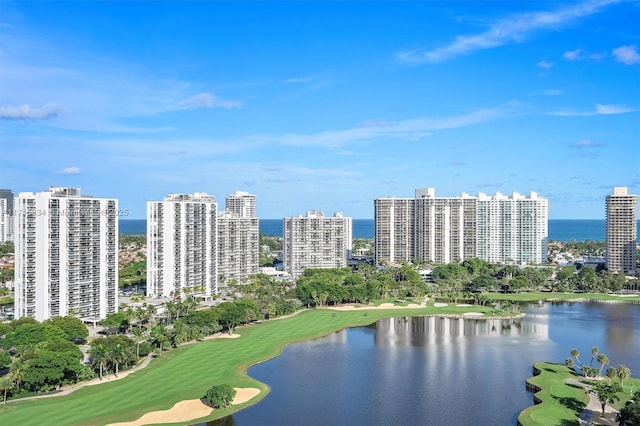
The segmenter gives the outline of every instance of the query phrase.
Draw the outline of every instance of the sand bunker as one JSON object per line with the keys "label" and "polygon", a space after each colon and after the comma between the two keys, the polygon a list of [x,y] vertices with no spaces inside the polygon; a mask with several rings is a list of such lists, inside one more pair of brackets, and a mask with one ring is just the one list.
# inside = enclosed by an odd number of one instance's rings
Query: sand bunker
{"label": "sand bunker", "polygon": [[341,311],[374,310],[397,309],[413,309],[422,307],[418,304],[413,303],[406,306],[397,306],[392,303],[384,303],[378,306],[359,306],[357,307],[353,305],[335,306],[330,307],[327,309]]}
{"label": "sand bunker", "polygon": [[466,313],[462,313],[463,317],[477,317],[485,315],[483,313],[475,312],[468,312]]}
{"label": "sand bunker", "polygon": [[457,307],[469,307],[474,306],[470,304],[462,303],[464,304],[456,304]]}
{"label": "sand bunker", "polygon": [[225,334],[216,335],[215,338],[237,338],[242,337],[238,334],[233,334],[223,333]]}
{"label": "sand bunker", "polygon": [[438,303],[434,303],[434,307],[445,307],[449,305],[446,303],[442,303],[436,302]]}
{"label": "sand bunker", "polygon": [[[214,410],[205,404],[199,399],[194,399],[177,402],[171,409],[151,412],[144,415],[135,421],[129,422],[113,423],[107,426],[140,426],[154,424],[177,423],[190,421],[207,416]],[[256,388],[233,388],[237,391],[232,404],[235,405],[247,402],[259,394],[260,390]]]}
{"label": "sand bunker", "polygon": [[260,389],[256,388],[233,388],[236,390],[236,394],[233,400],[232,404],[235,405],[241,404],[247,402],[256,396],[260,393]]}

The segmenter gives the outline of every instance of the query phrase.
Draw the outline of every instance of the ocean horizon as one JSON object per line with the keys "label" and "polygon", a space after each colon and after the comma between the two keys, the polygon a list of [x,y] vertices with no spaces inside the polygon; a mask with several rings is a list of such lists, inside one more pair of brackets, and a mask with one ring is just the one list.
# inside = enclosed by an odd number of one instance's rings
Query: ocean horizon
{"label": "ocean horizon", "polygon": [[[548,222],[549,233],[549,240],[570,242],[568,241],[605,241],[605,219],[550,219]],[[369,239],[374,238],[374,219],[353,219],[353,238],[362,238]],[[120,219],[119,224],[121,234],[146,234],[146,219]],[[266,235],[282,236],[282,219],[260,219],[259,224],[260,228],[260,232]],[[640,221],[638,221],[638,228],[640,228]]]}

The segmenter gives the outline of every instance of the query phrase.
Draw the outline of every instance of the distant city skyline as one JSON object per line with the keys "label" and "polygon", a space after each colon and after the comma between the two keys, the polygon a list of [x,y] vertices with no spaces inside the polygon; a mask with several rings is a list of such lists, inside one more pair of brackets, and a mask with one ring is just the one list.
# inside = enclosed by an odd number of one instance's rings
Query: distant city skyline
{"label": "distant city skyline", "polygon": [[81,187],[83,194],[116,199],[131,219],[145,219],[146,203],[170,193],[207,192],[220,200],[240,190],[256,195],[257,217],[265,219],[292,217],[314,210],[356,218],[374,218],[374,198],[412,197],[415,187],[436,187],[440,196],[536,192],[549,200],[549,219],[605,219],[604,199],[614,187],[628,187],[631,194],[640,194],[640,32],[637,28],[640,1],[595,0],[573,2],[253,2],[249,8],[245,2],[3,2],[0,20],[0,187],[19,192],[41,192],[52,186]]}

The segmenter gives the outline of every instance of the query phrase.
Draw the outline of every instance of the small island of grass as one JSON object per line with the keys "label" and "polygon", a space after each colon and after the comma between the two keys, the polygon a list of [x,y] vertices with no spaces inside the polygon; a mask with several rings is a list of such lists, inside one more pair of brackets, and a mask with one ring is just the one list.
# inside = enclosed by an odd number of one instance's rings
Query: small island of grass
{"label": "small island of grass", "polygon": [[615,393],[613,405],[607,409],[607,413],[603,415],[599,408],[601,404],[594,392],[588,392],[598,383],[606,384],[615,383],[618,379],[605,377],[589,378],[577,373],[574,369],[562,364],[546,362],[534,363],[533,370],[534,377],[527,380],[527,390],[534,392],[534,405],[523,410],[518,418],[518,426],[579,425],[581,419],[589,419],[594,424],[618,424],[615,412],[624,407],[627,402],[633,398],[633,390],[640,389],[640,378],[629,378],[618,382],[622,391]]}

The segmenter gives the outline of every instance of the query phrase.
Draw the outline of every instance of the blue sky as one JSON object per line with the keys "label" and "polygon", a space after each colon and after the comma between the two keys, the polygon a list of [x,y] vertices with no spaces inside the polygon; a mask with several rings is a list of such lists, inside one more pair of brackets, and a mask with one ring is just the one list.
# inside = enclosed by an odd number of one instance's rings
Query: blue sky
{"label": "blue sky", "polygon": [[637,195],[640,189],[640,2],[607,0],[576,2],[528,1],[390,2],[246,2],[190,1],[17,2],[0,0],[0,186],[19,191],[41,191],[52,185],[81,187],[84,194],[118,198],[133,218],[144,218],[147,200],[157,200],[172,192],[204,191],[215,195],[222,207],[227,194],[242,190],[257,194],[258,216],[266,219],[302,214],[309,210],[340,211],[355,218],[372,218],[374,197],[413,197],[414,188],[432,186],[440,196],[534,190],[550,200],[550,218],[604,218],[604,197],[616,186],[627,186]]}

